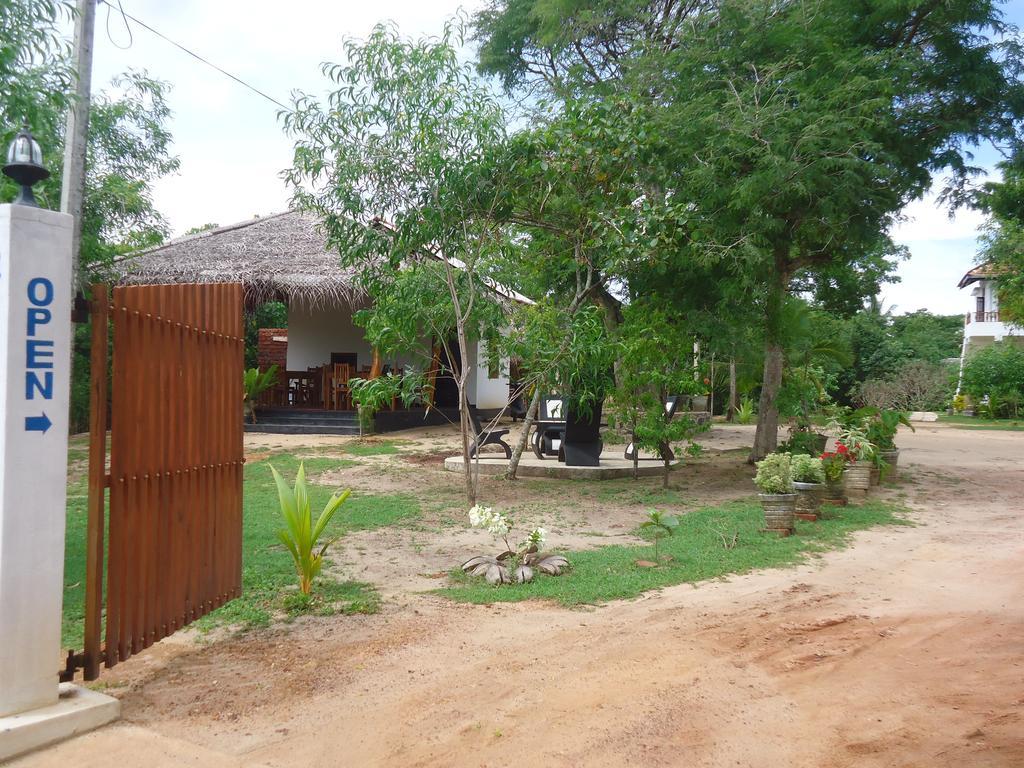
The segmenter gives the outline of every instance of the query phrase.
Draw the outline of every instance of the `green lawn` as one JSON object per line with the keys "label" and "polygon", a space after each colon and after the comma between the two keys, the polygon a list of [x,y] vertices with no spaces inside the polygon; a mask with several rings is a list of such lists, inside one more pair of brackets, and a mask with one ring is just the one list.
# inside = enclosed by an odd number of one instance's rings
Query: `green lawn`
{"label": "green lawn", "polygon": [[[280,526],[276,488],[269,469],[270,462],[291,482],[298,468],[299,460],[292,454],[278,454],[266,459],[246,464],[244,472],[244,503],[242,596],[200,620],[198,626],[205,629],[224,624],[252,627],[268,625],[274,613],[286,618],[307,612],[322,615],[339,612],[373,612],[379,607],[376,592],[369,585],[353,582],[336,582],[323,575],[317,582],[313,601],[305,600],[295,591],[296,577],[290,556],[277,539],[276,531]],[[86,478],[75,472],[69,484],[65,569],[65,596],[62,634],[64,647],[81,649],[84,615],[85,533],[87,513]],[[343,535],[347,532],[382,527],[419,515],[419,504],[413,497],[401,494],[353,495],[340,509],[326,532],[328,538]],[[317,484],[317,477],[323,472],[355,464],[347,458],[305,458],[313,514],[317,516],[335,488]]]}
{"label": "green lawn", "polygon": [[969,429],[982,429],[1016,431],[1024,431],[1024,418],[1014,419],[990,419],[960,415],[939,414],[938,418],[939,422],[947,424],[956,428]]}
{"label": "green lawn", "polygon": [[[825,518],[814,523],[798,521],[796,535],[782,538],[759,532],[763,525],[763,513],[757,501],[742,501],[683,515],[674,536],[661,540],[661,557],[672,556],[657,568],[636,566],[638,560],[654,561],[654,545],[611,546],[569,554],[572,570],[559,577],[538,576],[530,585],[492,587],[479,579],[467,577],[459,571],[452,573],[453,586],[438,591],[456,601],[482,604],[544,598],[569,606],[635,597],[650,589],[703,580],[765,568],[791,565],[804,561],[809,555],[845,546],[852,532],[874,526],[906,524],[899,507],[875,501],[861,505],[829,510]],[[738,536],[736,546],[730,549],[722,541],[731,541],[734,533]]]}

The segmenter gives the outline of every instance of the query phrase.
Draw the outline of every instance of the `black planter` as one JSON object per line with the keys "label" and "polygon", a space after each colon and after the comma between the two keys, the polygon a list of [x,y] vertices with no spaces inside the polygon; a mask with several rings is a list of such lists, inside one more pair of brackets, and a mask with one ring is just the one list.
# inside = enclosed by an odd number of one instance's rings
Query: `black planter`
{"label": "black planter", "polygon": [[558,457],[568,466],[598,466],[603,443],[600,437],[601,417],[603,401],[598,401],[586,413],[582,413],[574,405],[570,404],[567,411],[564,438]]}

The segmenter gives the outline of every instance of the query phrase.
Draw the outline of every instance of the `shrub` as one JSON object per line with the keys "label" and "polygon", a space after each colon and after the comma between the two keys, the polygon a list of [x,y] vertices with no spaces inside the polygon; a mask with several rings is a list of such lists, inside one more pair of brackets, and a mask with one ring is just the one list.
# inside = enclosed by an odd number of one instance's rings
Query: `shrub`
{"label": "shrub", "polygon": [[753,402],[749,397],[744,397],[736,410],[735,417],[736,421],[742,425],[746,425],[752,423],[755,413],[755,407]]}
{"label": "shrub", "polygon": [[789,439],[781,444],[777,451],[781,453],[788,453],[792,455],[800,455],[813,456],[818,455],[824,445],[824,438],[817,433],[807,430],[795,429],[791,431]]}
{"label": "shrub", "polygon": [[791,461],[790,454],[776,453],[767,456],[756,464],[757,469],[754,481],[763,494],[788,494],[793,493]]}
{"label": "shrub", "polygon": [[1011,342],[1003,341],[981,350],[970,357],[965,363],[963,377],[963,389],[973,399],[979,403],[987,396],[994,415],[1018,416],[1024,394],[1024,350]]}
{"label": "shrub", "polygon": [[791,456],[791,471],[793,482],[810,483],[825,483],[825,474],[821,459],[808,455],[799,454]]}
{"label": "shrub", "polygon": [[858,405],[884,410],[936,410],[942,408],[952,397],[955,384],[955,373],[950,366],[915,360],[907,363],[889,379],[868,379],[858,385],[853,395],[854,402]]}

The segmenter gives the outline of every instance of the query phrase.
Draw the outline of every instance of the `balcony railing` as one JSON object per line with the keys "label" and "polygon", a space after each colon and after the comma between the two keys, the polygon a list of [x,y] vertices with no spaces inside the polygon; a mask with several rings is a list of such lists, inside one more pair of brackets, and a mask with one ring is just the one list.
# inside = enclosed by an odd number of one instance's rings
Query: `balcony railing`
{"label": "balcony railing", "polygon": [[972,321],[977,322],[1000,322],[999,313],[998,311],[974,311],[966,314],[966,324],[970,324]]}

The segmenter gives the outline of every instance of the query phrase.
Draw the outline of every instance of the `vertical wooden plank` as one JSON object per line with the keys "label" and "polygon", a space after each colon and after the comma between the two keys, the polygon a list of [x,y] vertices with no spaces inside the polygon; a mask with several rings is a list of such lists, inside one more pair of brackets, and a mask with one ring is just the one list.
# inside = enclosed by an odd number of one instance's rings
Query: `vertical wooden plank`
{"label": "vertical wooden plank", "polygon": [[185,526],[183,497],[184,489],[182,470],[185,466],[183,462],[185,449],[183,443],[184,428],[183,419],[185,409],[182,370],[182,334],[183,298],[182,286],[170,286],[169,293],[170,300],[169,319],[170,341],[167,353],[171,361],[171,452],[174,460],[169,468],[171,472],[170,481],[172,530],[172,538],[169,549],[172,565],[170,575],[171,587],[169,591],[171,611],[169,619],[169,631],[173,632],[184,626],[187,596],[187,578],[183,569],[185,552],[184,546]]}
{"label": "vertical wooden plank", "polygon": [[101,634],[103,598],[106,464],[107,376],[108,344],[108,305],[107,286],[99,284],[92,286],[90,374],[90,431],[88,477],[88,499],[84,645],[84,680],[93,680],[98,677],[102,653]]}
{"label": "vertical wooden plank", "polygon": [[152,588],[151,571],[154,541],[152,533],[152,480],[154,443],[160,440],[154,432],[153,408],[147,407],[152,393],[147,391],[152,387],[153,351],[152,316],[150,312],[152,304],[152,289],[148,286],[139,286],[139,338],[140,356],[136,363],[137,376],[134,387],[133,416],[138,426],[137,454],[139,478],[137,489],[137,500],[133,515],[138,535],[138,549],[133,558],[137,565],[134,589],[135,605],[132,642],[132,653],[138,653],[146,647],[152,620]]}
{"label": "vertical wooden plank", "polygon": [[198,400],[201,384],[200,366],[205,362],[201,357],[197,327],[200,315],[198,306],[199,296],[194,286],[188,285],[186,296],[186,314],[189,326],[185,338],[186,342],[185,353],[187,359],[186,380],[188,415],[186,422],[187,433],[188,495],[188,594],[188,622],[200,616],[201,560],[200,554],[201,538],[201,507],[197,469],[200,464],[198,426],[201,417]]}
{"label": "vertical wooden plank", "polygon": [[168,285],[159,285],[157,290],[159,390],[160,394],[152,405],[159,409],[162,454],[158,469],[157,490],[157,508],[159,519],[157,528],[158,552],[156,567],[156,621],[154,641],[159,640],[171,633],[171,597],[170,590],[173,583],[173,561],[171,555],[172,533],[171,505],[173,494],[169,471],[173,455],[173,427],[170,415],[172,407],[170,344],[168,317],[170,307]]}
{"label": "vertical wooden plank", "polygon": [[[235,462],[233,484],[235,495],[233,506],[235,518],[233,548],[234,554],[233,585],[232,598],[241,596],[242,560],[243,505],[244,441],[244,424],[242,409],[238,407],[233,424]],[[243,396],[244,357],[244,316],[242,284],[236,283],[234,287],[233,299],[234,325],[234,352],[233,379],[236,383],[235,397],[240,403]]]}
{"label": "vertical wooden plank", "polygon": [[105,663],[108,668],[114,666],[121,658],[120,650],[122,601],[124,587],[123,554],[123,522],[122,513],[124,494],[124,477],[120,459],[124,424],[122,402],[124,395],[124,357],[122,349],[126,324],[126,311],[123,304],[124,287],[115,287],[113,291],[113,313],[114,335],[111,404],[111,478],[108,532],[106,647]]}

